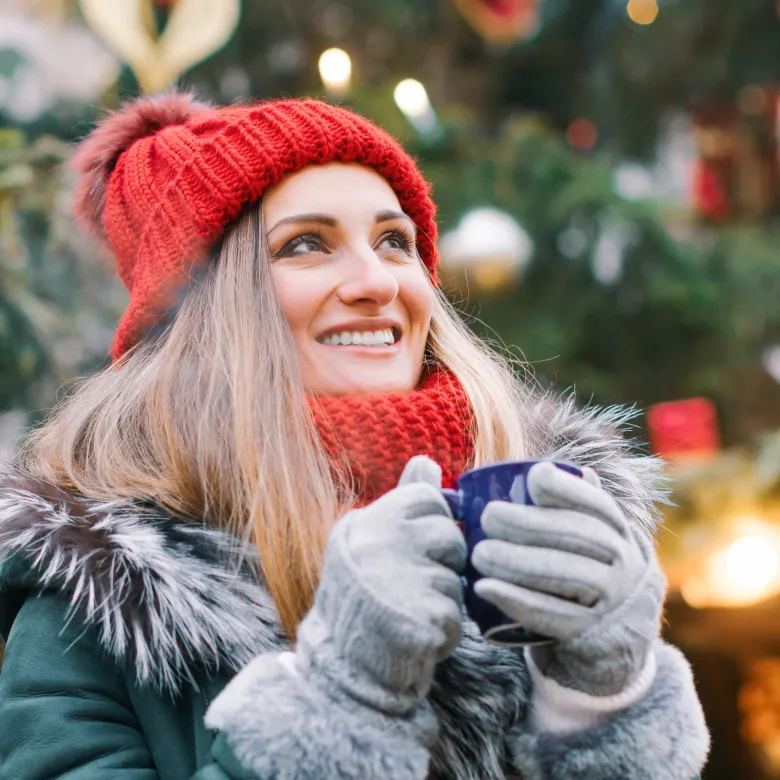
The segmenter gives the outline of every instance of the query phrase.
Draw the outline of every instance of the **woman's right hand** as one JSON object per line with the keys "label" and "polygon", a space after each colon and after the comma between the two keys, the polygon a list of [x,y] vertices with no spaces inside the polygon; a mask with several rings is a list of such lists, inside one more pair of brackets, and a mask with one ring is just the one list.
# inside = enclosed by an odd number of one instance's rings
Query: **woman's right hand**
{"label": "woman's right hand", "polygon": [[391,713],[406,714],[428,694],[436,664],[457,648],[461,633],[462,586],[458,575],[466,568],[467,547],[440,491],[441,470],[433,461],[420,455],[407,464],[398,487],[363,508],[350,511],[334,527],[327,546],[324,565],[313,608],[299,626],[295,667],[305,676],[323,679],[362,702]]}

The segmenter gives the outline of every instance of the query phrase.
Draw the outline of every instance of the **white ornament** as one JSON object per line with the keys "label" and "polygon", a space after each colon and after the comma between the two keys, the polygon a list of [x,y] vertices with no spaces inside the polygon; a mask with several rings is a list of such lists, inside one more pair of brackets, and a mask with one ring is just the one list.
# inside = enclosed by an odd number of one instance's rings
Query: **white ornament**
{"label": "white ornament", "polygon": [[603,221],[599,236],[593,248],[591,256],[591,268],[594,276],[601,284],[610,285],[619,281],[623,273],[626,252],[638,243],[640,237],[637,229],[633,224],[626,222],[613,222]]}
{"label": "white ornament", "polygon": [[481,207],[468,212],[461,220],[458,226],[441,238],[439,246],[443,263],[456,267],[466,267],[487,262],[498,263],[521,274],[532,258],[534,249],[533,242],[529,235],[511,215],[494,207]]}
{"label": "white ornament", "polygon": [[20,61],[8,76],[0,78],[0,105],[17,121],[30,121],[60,101],[91,102],[118,78],[119,62],[85,26],[75,23],[60,25],[21,13],[0,11],[0,51],[11,51],[17,54]]}
{"label": "white ornament", "polygon": [[150,0],[79,0],[81,10],[88,23],[113,50],[132,67],[144,91],[153,92],[167,88],[184,72],[222,47],[231,37],[237,26],[240,14],[240,0],[179,0],[173,7],[164,30],[158,39],[151,34],[146,23],[150,8]]}
{"label": "white ornament", "polygon": [[762,362],[764,367],[767,372],[776,382],[780,383],[780,346],[774,345],[765,349],[762,356]]}

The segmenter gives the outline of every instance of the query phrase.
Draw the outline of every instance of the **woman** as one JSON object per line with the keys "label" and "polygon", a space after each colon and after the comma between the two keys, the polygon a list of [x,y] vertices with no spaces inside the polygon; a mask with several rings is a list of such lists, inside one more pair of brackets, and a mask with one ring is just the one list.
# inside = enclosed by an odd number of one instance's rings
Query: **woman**
{"label": "woman", "polygon": [[[113,365],[86,381],[28,439],[0,497],[2,632],[8,642],[0,680],[0,779],[115,778],[153,780],[405,778],[635,778],[689,780],[705,761],[708,739],[687,663],[658,637],[664,585],[650,542],[658,463],[633,456],[617,431],[627,416],[617,411],[576,411],[571,402],[536,395],[462,325],[436,287],[436,228],[429,190],[411,158],[383,131],[349,111],[313,101],[278,101],[219,110],[177,94],[139,100],[106,119],[79,149],[76,215],[110,247],[131,297],[112,346]],[[519,457],[571,460],[585,469],[584,480],[539,463],[528,478],[538,508],[489,503],[482,520],[489,537],[474,552],[474,562],[485,575],[479,593],[515,619],[558,640],[545,648],[523,650],[487,645],[462,611],[460,578],[467,553],[438,488],[472,465]]]}

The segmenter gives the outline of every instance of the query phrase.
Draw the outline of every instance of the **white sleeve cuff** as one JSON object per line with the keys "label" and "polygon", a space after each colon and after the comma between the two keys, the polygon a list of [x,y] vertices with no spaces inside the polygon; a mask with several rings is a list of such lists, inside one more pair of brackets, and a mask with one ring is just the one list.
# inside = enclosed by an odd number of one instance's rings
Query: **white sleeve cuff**
{"label": "white sleeve cuff", "polygon": [[534,731],[539,732],[566,733],[585,729],[599,724],[615,713],[628,708],[644,696],[652,685],[656,674],[656,659],[654,651],[649,653],[644,668],[636,680],[629,687],[617,694],[609,696],[596,696],[564,687],[552,679],[545,677],[533,661],[528,648],[525,649],[525,656],[533,684],[530,724]]}

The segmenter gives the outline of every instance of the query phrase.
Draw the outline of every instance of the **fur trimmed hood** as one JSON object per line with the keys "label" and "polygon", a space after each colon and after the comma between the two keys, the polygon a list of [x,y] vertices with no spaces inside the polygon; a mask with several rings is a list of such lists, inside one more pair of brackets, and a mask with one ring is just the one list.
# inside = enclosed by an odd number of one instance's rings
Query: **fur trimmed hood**
{"label": "fur trimmed hood", "polygon": [[[13,472],[8,472],[0,490],[0,599],[15,588],[59,590],[69,601],[69,619],[95,626],[102,648],[119,663],[134,665],[137,681],[174,694],[204,668],[241,668],[259,653],[287,643],[271,597],[262,582],[258,557],[232,536],[153,505],[129,501],[98,502],[64,493],[49,485],[28,482]],[[546,395],[529,406],[529,456],[567,461],[594,469],[630,519],[649,535],[656,528],[657,502],[666,500],[659,460],[633,453],[633,441],[622,436],[636,412],[619,407],[577,409],[572,396],[561,399]]]}

